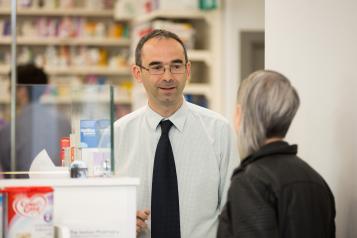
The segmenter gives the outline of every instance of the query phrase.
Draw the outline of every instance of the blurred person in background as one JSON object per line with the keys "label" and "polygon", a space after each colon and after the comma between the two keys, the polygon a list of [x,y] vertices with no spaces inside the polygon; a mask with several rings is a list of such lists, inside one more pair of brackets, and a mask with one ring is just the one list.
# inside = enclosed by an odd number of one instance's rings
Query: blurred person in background
{"label": "blurred person in background", "polygon": [[226,204],[220,217],[220,221],[217,238],[228,238],[232,237],[243,238],[328,238],[335,237],[335,206],[334,197],[328,185],[320,175],[297,155],[298,150],[297,145],[290,145],[284,139],[292,121],[298,109],[300,102],[297,92],[286,77],[279,73],[272,71],[263,70],[252,73],[247,79],[242,81],[238,91],[236,118],[236,128],[238,135],[239,152],[242,159],[241,165],[233,172]]}
{"label": "blurred person in background", "polygon": [[70,122],[64,117],[60,111],[56,110],[56,105],[44,105],[39,102],[40,98],[46,90],[48,82],[48,77],[44,71],[33,64],[17,65],[16,106],[16,143],[15,147],[16,151],[16,167],[12,169],[10,165],[11,149],[10,123],[0,130],[0,160],[3,171],[28,171],[33,160],[42,149],[46,149],[49,156],[56,165],[60,165],[60,161],[59,157],[60,151],[59,144],[62,137],[70,135]]}

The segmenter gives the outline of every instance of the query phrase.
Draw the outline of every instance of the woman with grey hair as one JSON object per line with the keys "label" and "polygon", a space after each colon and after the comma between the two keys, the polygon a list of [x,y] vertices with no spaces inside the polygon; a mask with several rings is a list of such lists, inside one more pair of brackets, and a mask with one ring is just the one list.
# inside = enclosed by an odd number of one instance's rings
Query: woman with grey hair
{"label": "woman with grey hair", "polygon": [[300,102],[298,94],[287,78],[281,74],[273,71],[261,70],[253,73],[241,83],[238,93],[238,97],[236,117],[236,129],[238,134],[240,155],[243,159],[240,166],[235,170],[233,174],[226,204],[221,214],[217,237],[262,238],[286,237],[293,238],[328,238],[335,237],[335,204],[333,195],[327,184],[321,176],[305,162],[297,156],[297,145],[290,145],[283,140],[298,109]]}

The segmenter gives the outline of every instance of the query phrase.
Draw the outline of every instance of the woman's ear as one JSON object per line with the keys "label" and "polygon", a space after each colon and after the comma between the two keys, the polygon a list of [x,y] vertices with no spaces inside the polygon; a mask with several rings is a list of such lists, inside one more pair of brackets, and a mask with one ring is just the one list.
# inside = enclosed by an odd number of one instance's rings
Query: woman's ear
{"label": "woman's ear", "polygon": [[235,118],[235,128],[237,132],[239,131],[241,124],[240,126],[241,122],[241,113],[242,115],[241,107],[238,103],[236,107]]}

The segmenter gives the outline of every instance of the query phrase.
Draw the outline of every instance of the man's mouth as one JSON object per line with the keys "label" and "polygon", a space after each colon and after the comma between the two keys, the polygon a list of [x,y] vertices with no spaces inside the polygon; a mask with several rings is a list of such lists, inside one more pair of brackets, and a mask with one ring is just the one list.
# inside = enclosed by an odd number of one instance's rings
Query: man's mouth
{"label": "man's mouth", "polygon": [[167,91],[175,89],[175,87],[159,87],[159,89],[163,90],[167,90]]}

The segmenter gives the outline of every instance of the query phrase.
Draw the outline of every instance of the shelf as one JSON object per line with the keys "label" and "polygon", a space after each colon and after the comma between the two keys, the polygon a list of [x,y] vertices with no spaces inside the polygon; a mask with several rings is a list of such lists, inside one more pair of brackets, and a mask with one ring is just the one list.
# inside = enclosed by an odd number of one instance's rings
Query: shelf
{"label": "shelf", "polygon": [[[62,104],[81,103],[109,103],[109,99],[108,96],[101,96],[89,98],[88,99],[87,95],[82,97],[79,95],[74,98],[61,96],[62,97],[50,96],[44,96],[41,100],[42,103],[47,104]],[[114,100],[115,105],[116,104],[131,104],[131,102],[130,98],[119,98]]]}
{"label": "shelf", "polygon": [[[88,45],[111,46],[125,46],[130,47],[130,39],[122,38],[96,38],[92,37],[84,38],[69,38],[49,37],[17,37],[17,44],[22,45]],[[11,37],[0,37],[0,45],[11,45]]]}
{"label": "shelf", "polygon": [[[69,97],[60,96],[62,97],[49,96],[45,96],[41,99],[41,103],[46,104],[63,104],[80,103],[109,103],[109,99],[105,96],[101,97],[89,98],[79,97],[72,99],[68,96]],[[131,104],[131,102],[130,98],[119,98],[114,100],[115,105],[116,104]],[[10,99],[8,98],[0,98],[0,104],[10,104]]]}
{"label": "shelf", "polygon": [[[82,16],[87,17],[85,16],[94,17],[113,17],[113,10],[107,10],[99,9],[101,10],[85,9],[49,9],[33,8],[23,9],[19,8],[21,9],[17,9],[17,15],[22,16]],[[10,9],[0,9],[0,15],[10,15],[11,11]]]}
{"label": "shelf", "polygon": [[129,68],[118,69],[105,67],[93,66],[92,67],[88,66],[86,67],[69,67],[65,68],[55,67],[45,67],[45,71],[50,74],[53,75],[86,75],[90,74],[109,75],[130,75],[130,71]]}
{"label": "shelf", "polygon": [[10,66],[8,65],[2,65],[4,64],[0,65],[0,75],[8,75],[8,74],[10,71]]}
{"label": "shelf", "polygon": [[156,10],[152,12],[147,14],[143,14],[142,16],[136,17],[134,23],[137,24],[149,21],[160,18],[171,19],[190,19],[188,20],[197,19],[206,19],[208,13],[200,10],[177,10],[173,11],[161,10]]}
{"label": "shelf", "polygon": [[132,10],[130,10],[126,8],[122,9],[122,7],[120,5],[119,1],[116,1],[114,8],[114,15],[113,13],[114,20],[119,21],[132,21],[134,17],[133,14]]}
{"label": "shelf", "polygon": [[[104,103],[109,101],[108,97],[102,96],[104,97],[86,98],[78,96],[77,98],[72,99],[69,97],[61,97],[47,96],[43,98],[42,103],[51,104],[69,104],[73,101],[74,102],[84,102],[88,103],[95,102]],[[195,83],[197,84],[189,84],[185,87],[184,94],[203,95],[204,95],[208,98],[210,98],[212,91],[210,86],[206,84],[201,84]],[[130,98],[118,98],[113,102],[116,104],[131,104],[131,102]],[[0,103],[9,103],[9,99],[0,99]]]}
{"label": "shelf", "polygon": [[[130,69],[128,68],[112,68],[96,66],[87,66],[85,67],[62,67],[64,68],[58,67],[45,67],[45,71],[50,75],[87,75],[91,74],[100,75],[120,75],[129,76],[130,74]],[[8,65],[0,65],[0,74],[5,75],[3,74],[8,74],[10,70],[10,66]]]}
{"label": "shelf", "polygon": [[4,97],[0,98],[0,104],[10,104],[10,99],[8,98],[2,98]]}
{"label": "shelf", "polygon": [[194,61],[202,61],[209,65],[211,64],[211,59],[212,59],[210,51],[206,50],[188,50],[188,54],[189,60]]}
{"label": "shelf", "polygon": [[212,92],[211,87],[207,84],[201,84],[195,83],[197,84],[189,84],[185,87],[184,92],[184,94],[202,95],[204,95],[208,98],[210,98]]}

